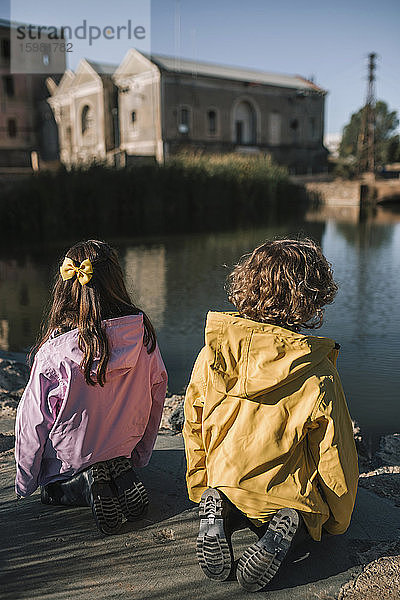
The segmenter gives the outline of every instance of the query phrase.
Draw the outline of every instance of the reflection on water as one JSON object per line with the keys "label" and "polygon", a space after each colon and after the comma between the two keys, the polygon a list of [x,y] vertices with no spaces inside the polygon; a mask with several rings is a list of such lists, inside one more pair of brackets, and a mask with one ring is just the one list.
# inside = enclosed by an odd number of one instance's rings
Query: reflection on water
{"label": "reflection on water", "polygon": [[[42,266],[32,261],[28,254],[22,257],[14,258],[0,257],[0,350],[20,350],[31,346],[35,339],[42,316],[44,304],[47,300],[49,289],[49,279]],[[14,254],[19,254],[18,249]]]}
{"label": "reflection on water", "polygon": [[8,320],[4,319],[3,319],[1,320],[0,321],[0,348],[3,350],[8,351],[9,349],[9,325]]}
{"label": "reflection on water", "polygon": [[[352,414],[371,436],[399,430],[398,407],[400,384],[400,326],[399,311],[400,279],[400,215],[379,209],[373,220],[360,224],[351,212],[339,210],[321,213],[310,213],[304,223],[239,232],[168,236],[149,241],[113,241],[114,245],[119,249],[128,287],[138,305],[148,313],[157,329],[160,345],[169,371],[171,392],[180,392],[188,381],[195,356],[202,345],[204,322],[207,311],[231,308],[226,299],[224,285],[227,273],[240,256],[268,238],[306,234],[321,244],[326,255],[333,264],[340,289],[336,302],[327,308],[324,326],[317,334],[332,337],[342,345],[338,364]],[[57,262],[66,248],[36,246],[28,249],[9,248],[0,255],[0,349],[19,351],[31,346],[35,338],[52,281]]]}
{"label": "reflection on water", "polygon": [[127,288],[132,297],[135,301],[147,314],[151,316],[152,323],[157,330],[163,326],[165,309],[166,295],[166,252],[164,246],[149,247],[143,246],[139,246],[134,248],[130,247],[125,250],[123,263]]}

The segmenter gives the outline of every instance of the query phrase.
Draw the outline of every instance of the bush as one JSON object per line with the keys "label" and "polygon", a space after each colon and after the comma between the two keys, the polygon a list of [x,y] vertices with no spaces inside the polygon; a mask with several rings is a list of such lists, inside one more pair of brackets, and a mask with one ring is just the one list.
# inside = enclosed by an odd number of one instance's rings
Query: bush
{"label": "bush", "polygon": [[61,168],[57,173],[43,172],[24,180],[3,195],[0,201],[0,219],[3,239],[19,236],[29,239],[66,239],[91,236],[129,236],[137,234],[228,229],[253,224],[266,224],[277,217],[303,213],[307,203],[303,189],[290,183],[286,170],[271,163],[270,159],[262,156],[243,156],[235,154],[219,155],[185,153],[173,157],[163,165],[145,164],[122,170],[113,169],[102,166],[94,166],[86,170],[75,169],[70,171]]}

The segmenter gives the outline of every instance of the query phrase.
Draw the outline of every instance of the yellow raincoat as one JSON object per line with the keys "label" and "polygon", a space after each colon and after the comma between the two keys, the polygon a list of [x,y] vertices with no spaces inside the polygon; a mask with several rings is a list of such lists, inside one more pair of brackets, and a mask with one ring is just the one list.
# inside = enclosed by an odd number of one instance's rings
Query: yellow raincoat
{"label": "yellow raincoat", "polygon": [[279,508],[289,507],[300,511],[311,535],[315,540],[321,540],[322,524],[330,534],[343,534],[349,525],[354,505],[358,479],[357,455],[353,437],[352,426],[339,376],[335,366],[338,351],[332,339],[302,335],[277,326],[264,324],[240,317],[235,313],[209,312],[207,319],[204,346],[195,363],[185,399],[185,423],[183,431],[187,461],[187,483],[190,499],[198,503],[206,487],[217,487],[249,518],[266,523]]}

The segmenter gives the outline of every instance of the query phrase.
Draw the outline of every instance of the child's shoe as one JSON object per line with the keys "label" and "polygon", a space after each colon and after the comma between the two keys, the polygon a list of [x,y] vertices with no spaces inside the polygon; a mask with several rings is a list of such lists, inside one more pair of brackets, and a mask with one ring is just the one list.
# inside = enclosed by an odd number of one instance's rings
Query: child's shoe
{"label": "child's shoe", "polygon": [[268,528],[264,535],[255,543],[246,550],[238,562],[237,571],[237,579],[241,586],[247,591],[254,592],[261,590],[270,582],[277,572],[284,558],[288,551],[294,536],[299,526],[299,514],[294,509],[283,508],[278,511],[271,520]]}
{"label": "child's shoe", "polygon": [[71,478],[64,481],[62,480],[51,483],[41,488],[41,503],[51,505],[76,506],[90,506],[90,491],[87,480],[82,471]]}
{"label": "child's shoe", "polygon": [[118,457],[107,461],[107,462],[120,506],[124,515],[128,521],[133,521],[142,518],[147,512],[149,500],[147,492],[143,484],[136,474],[129,459],[125,457]]}
{"label": "child's shoe", "polygon": [[233,558],[230,540],[228,542],[224,526],[224,518],[226,510],[226,501],[217,489],[209,488],[202,495],[199,507],[200,525],[196,548],[198,563],[208,578],[215,580],[223,581],[227,579],[231,572],[233,564]]}
{"label": "child's shoe", "polygon": [[109,468],[106,462],[98,462],[93,465],[82,473],[87,481],[88,502],[91,506],[93,515],[98,528],[102,533],[110,535],[116,533],[120,528],[122,524],[122,514],[120,504],[113,485]]}

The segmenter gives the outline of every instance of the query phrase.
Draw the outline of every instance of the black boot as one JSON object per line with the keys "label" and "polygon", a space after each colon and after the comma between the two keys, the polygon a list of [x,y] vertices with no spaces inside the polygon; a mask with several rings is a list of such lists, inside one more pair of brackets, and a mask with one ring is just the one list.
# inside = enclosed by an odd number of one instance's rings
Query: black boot
{"label": "black boot", "polygon": [[98,529],[103,533],[111,535],[115,533],[120,529],[122,522],[122,511],[112,479],[109,468],[106,462],[99,462],[69,479],[69,480],[51,483],[41,489],[41,500],[43,504],[75,506],[90,506]]}
{"label": "black boot", "polygon": [[41,488],[41,503],[49,505],[80,506],[90,506],[90,502],[88,494],[88,488],[87,481],[82,471],[68,480],[53,482]]}
{"label": "black boot", "polygon": [[120,506],[124,515],[128,521],[134,521],[143,517],[147,512],[149,500],[147,492],[143,484],[138,477],[132,466],[131,461],[125,457],[118,457],[107,461],[112,481],[114,485]]}
{"label": "black boot", "polygon": [[111,535],[117,532],[120,528],[122,524],[122,513],[121,508],[116,491],[107,462],[100,462],[93,465],[82,473],[87,482],[86,490],[94,519],[99,530],[103,533]]}
{"label": "black boot", "polygon": [[292,509],[284,508],[277,511],[271,520],[266,531],[257,542],[251,545],[244,553],[238,562],[237,573],[237,579],[241,586],[247,591],[254,592],[261,590],[270,582],[277,572],[290,547],[299,525],[300,520],[299,513]]}
{"label": "black boot", "polygon": [[227,580],[233,568],[233,556],[231,542],[231,532],[226,529],[227,514],[229,511],[228,504],[223,494],[216,489],[212,488],[208,488],[202,495],[199,507],[200,525],[199,533],[197,539],[196,551],[199,564],[206,576],[211,579],[222,581]]}

